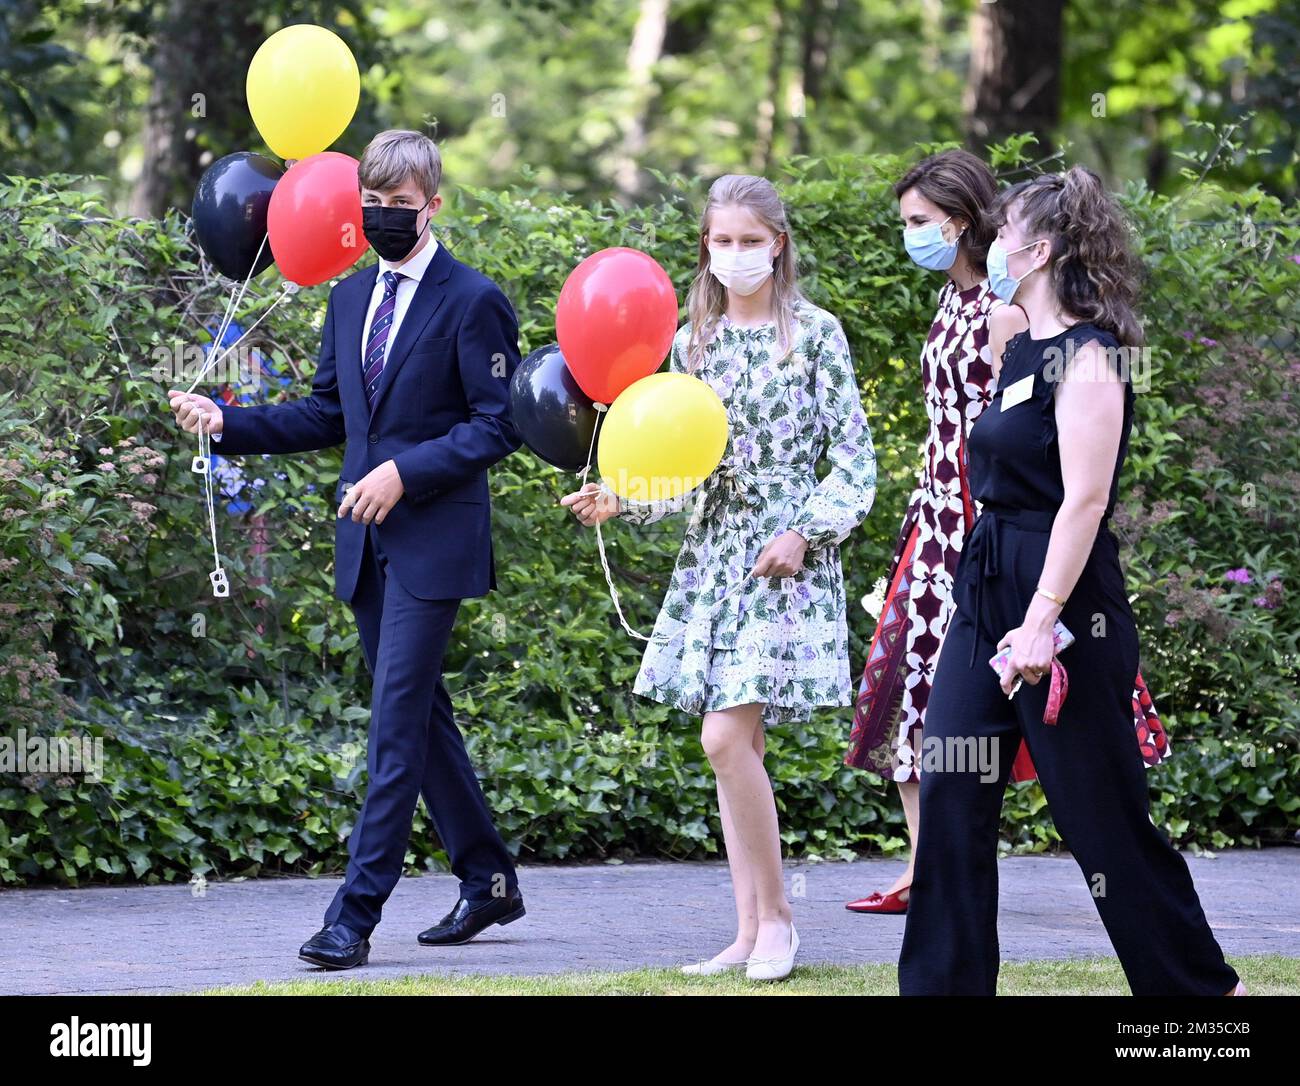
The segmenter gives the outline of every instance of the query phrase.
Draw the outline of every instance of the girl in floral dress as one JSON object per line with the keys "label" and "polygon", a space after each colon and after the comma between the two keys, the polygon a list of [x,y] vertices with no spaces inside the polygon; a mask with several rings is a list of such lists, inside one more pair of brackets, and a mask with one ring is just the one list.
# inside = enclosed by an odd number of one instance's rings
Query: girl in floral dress
{"label": "girl in floral dress", "polygon": [[[995,232],[982,219],[998,193],[995,178],[982,160],[964,150],[948,150],[921,161],[895,185],[908,253],[922,267],[948,274],[939,294],[938,310],[922,351],[922,381],[930,427],[918,486],[911,496],[886,581],[886,594],[861,678],[845,764],[874,772],[898,783],[914,857],[919,826],[919,784],[924,722],[932,678],[952,610],[954,575],[964,540],[972,529],[980,503],[971,500],[966,473],[966,439],[971,427],[994,395],[998,366],[1007,340],[1028,326],[1021,308],[1000,302],[989,288],[985,257]],[[1166,737],[1139,671],[1133,693],[1136,751],[1149,767],[1161,761],[1167,749]],[[875,891],[845,906],[860,913],[906,913],[913,868],[912,860],[885,894]],[[1036,770],[1024,744],[1011,767],[1011,780],[1034,779]]]}
{"label": "girl in floral dress", "polygon": [[[804,299],[796,284],[796,257],[785,210],[773,185],[759,176],[726,175],[712,184],[700,227],[698,268],[688,296],[688,321],[674,338],[669,368],[706,380],[726,406],[730,437],[721,463],[698,489],[676,498],[646,504],[627,501],[592,483],[562,499],[587,526],[617,516],[641,525],[690,508],[690,521],[633,688],[635,693],[703,716],[701,742],[717,778],[718,801],[737,912],[737,937],[713,958],[684,967],[687,973],[710,973],[743,966],[750,979],[779,979],[789,974],[799,942],[784,888],[776,807],[763,759],[765,727],[810,719],[813,707],[852,705],[845,590],[838,546],[867,515],[875,496],[876,458],[845,335],[836,317]],[[815,470],[824,446],[829,469],[820,482]]]}

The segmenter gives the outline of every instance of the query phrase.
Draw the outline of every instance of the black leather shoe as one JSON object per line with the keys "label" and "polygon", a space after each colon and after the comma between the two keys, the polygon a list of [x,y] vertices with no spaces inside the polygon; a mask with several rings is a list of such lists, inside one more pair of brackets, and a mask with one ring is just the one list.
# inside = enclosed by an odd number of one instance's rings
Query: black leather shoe
{"label": "black leather shoe", "polygon": [[337,922],[325,926],[301,946],[299,953],[300,959],[328,969],[345,969],[365,964],[368,960],[370,945],[368,939],[346,925]]}
{"label": "black leather shoe", "polygon": [[473,902],[462,897],[448,914],[436,925],[418,934],[418,942],[426,946],[459,944],[467,942],[486,928],[494,924],[508,924],[526,915],[521,892],[517,888],[510,896]]}

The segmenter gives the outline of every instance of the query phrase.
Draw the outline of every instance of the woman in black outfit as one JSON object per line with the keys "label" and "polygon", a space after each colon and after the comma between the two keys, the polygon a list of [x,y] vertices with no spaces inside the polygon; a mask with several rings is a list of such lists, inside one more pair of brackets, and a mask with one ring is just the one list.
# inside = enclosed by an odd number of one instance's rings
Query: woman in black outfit
{"label": "woman in black outfit", "polygon": [[[922,776],[920,834],[899,969],[900,994],[995,994],[999,962],[997,930],[997,842],[1002,800],[1009,771],[1022,739],[1027,743],[1059,833],[1084,874],[1133,994],[1246,994],[1208,927],[1185,861],[1150,819],[1145,765],[1135,756],[1131,700],[1139,643],[1109,522],[1131,427],[1134,394],[1129,370],[1142,336],[1133,311],[1137,275],[1120,213],[1094,173],[1077,166],[1062,174],[1041,177],[1006,190],[989,211],[998,236],[987,257],[992,290],[1023,308],[1030,326],[1007,343],[992,402],[971,429],[968,446],[970,490],[983,505],[956,570],[956,607],[937,665],[924,732],[924,748],[943,764]],[[1077,640],[1059,653],[1069,687],[1053,724],[1053,628],[1058,618]],[[991,747],[997,779],[981,773],[970,748]],[[1006,645],[1012,653],[1001,681],[987,661]]]}

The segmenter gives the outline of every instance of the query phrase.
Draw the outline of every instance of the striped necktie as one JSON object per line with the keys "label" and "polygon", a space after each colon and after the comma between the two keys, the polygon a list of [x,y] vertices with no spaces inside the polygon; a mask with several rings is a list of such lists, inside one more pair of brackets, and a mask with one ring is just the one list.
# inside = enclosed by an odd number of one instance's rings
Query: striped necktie
{"label": "striped necktie", "polygon": [[398,281],[407,277],[399,273],[387,270],[383,276],[385,288],[383,297],[374,314],[363,359],[364,384],[369,408],[373,407],[385,361],[385,348],[393,322]]}

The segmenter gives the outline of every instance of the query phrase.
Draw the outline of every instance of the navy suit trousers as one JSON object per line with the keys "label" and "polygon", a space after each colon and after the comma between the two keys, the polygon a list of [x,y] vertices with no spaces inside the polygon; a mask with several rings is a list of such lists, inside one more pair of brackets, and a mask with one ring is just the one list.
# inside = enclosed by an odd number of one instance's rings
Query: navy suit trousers
{"label": "navy suit trousers", "polygon": [[325,923],[341,922],[367,936],[379,922],[383,904],[401,876],[417,797],[422,795],[464,897],[478,902],[513,892],[518,882],[510,855],[493,824],[491,813],[467,754],[442,677],[443,659],[461,599],[425,600],[410,594],[392,572],[372,524],[368,529],[358,586],[351,601],[373,682],[367,760],[369,782],[366,797],[352,833],[345,879],[325,914]]}

